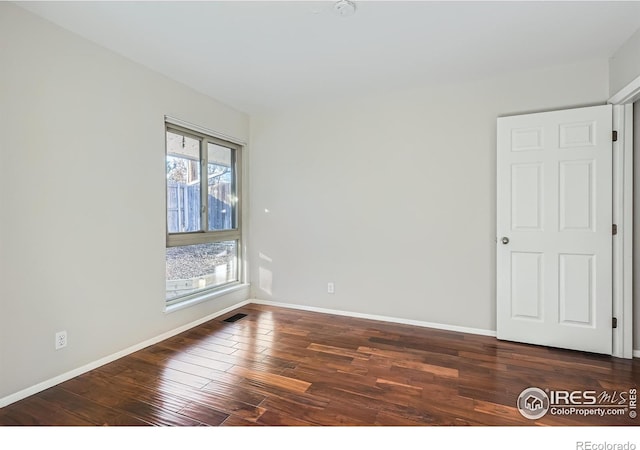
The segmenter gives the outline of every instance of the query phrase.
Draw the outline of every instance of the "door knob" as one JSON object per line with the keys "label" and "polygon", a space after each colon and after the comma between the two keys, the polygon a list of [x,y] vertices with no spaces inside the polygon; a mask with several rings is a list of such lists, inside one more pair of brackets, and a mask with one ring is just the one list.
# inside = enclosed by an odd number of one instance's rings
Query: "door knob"
{"label": "door knob", "polygon": [[509,238],[507,237],[502,237],[501,242],[505,245],[509,243]]}

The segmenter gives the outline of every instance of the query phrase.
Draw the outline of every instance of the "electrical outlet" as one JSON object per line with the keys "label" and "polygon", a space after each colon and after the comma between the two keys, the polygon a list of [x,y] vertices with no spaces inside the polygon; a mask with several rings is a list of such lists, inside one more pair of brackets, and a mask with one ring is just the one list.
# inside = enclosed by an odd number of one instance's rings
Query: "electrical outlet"
{"label": "electrical outlet", "polygon": [[55,349],[58,350],[67,346],[67,332],[65,331],[60,331],[62,332],[57,332],[55,335]]}
{"label": "electrical outlet", "polygon": [[333,294],[335,291],[334,284],[333,282],[329,282],[328,284],[327,291],[329,294]]}

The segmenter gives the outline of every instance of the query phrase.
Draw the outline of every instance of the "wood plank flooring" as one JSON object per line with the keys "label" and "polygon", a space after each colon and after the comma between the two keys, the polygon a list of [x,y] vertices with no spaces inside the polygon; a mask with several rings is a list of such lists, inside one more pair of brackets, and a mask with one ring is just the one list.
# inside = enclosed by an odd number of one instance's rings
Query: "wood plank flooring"
{"label": "wood plank flooring", "polygon": [[[637,425],[640,420],[624,416],[585,417],[577,415],[548,415],[536,421],[523,418],[515,406],[520,391],[531,386],[553,390],[627,391],[640,388],[640,362],[577,352],[498,341],[494,338],[258,305],[248,305],[233,312],[1,409],[0,425],[62,425],[253,426],[372,425],[395,426],[454,425]],[[230,324],[222,320],[239,312],[248,316]]]}

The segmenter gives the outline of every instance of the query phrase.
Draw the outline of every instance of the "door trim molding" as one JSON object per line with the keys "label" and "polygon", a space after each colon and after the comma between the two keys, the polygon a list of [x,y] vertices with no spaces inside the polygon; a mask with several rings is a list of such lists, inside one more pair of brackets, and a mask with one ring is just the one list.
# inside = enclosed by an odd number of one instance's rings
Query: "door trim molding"
{"label": "door trim molding", "polygon": [[613,144],[613,220],[618,226],[618,233],[613,242],[613,315],[618,318],[618,328],[613,330],[613,356],[630,359],[634,357],[633,344],[633,190],[633,102],[640,99],[640,75],[608,100],[613,106],[613,121],[614,129],[618,131],[618,141]]}
{"label": "door trim molding", "polygon": [[627,85],[620,90],[609,99],[607,103],[614,105],[619,105],[632,103],[640,98],[640,76],[637,77]]}

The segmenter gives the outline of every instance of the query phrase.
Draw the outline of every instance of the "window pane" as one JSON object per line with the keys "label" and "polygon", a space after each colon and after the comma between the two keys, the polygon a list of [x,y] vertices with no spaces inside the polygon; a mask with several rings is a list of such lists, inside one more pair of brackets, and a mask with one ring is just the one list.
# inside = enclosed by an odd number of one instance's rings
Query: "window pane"
{"label": "window pane", "polygon": [[221,242],[175,247],[167,247],[166,252],[166,300],[186,295],[205,289],[218,286],[238,280],[237,263],[237,241],[225,241]]}
{"label": "window pane", "polygon": [[190,137],[177,134],[167,131],[167,158],[166,162],[167,180],[167,225],[169,233],[201,231],[200,207],[201,203],[200,176],[200,141]]}
{"label": "window pane", "polygon": [[235,177],[233,159],[233,150],[228,148],[208,143],[208,215],[209,231],[234,229],[236,227],[235,222]]}

